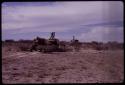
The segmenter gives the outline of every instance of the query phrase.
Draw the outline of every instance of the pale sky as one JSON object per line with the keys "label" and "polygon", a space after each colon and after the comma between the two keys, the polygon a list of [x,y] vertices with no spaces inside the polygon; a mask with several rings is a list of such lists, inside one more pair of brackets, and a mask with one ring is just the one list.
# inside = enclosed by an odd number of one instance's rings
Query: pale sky
{"label": "pale sky", "polygon": [[65,40],[69,41],[71,40],[73,35],[80,41],[87,42],[94,41],[105,42],[110,41],[114,41],[123,42],[123,2],[119,1],[75,1],[67,2],[69,1],[63,2],[65,1],[60,2],[56,1],[58,2],[6,2],[2,3],[2,40],[9,39],[19,40],[20,39],[32,39],[38,36],[42,38],[49,38],[50,34],[50,32],[56,32],[56,38],[57,38],[61,40]]}

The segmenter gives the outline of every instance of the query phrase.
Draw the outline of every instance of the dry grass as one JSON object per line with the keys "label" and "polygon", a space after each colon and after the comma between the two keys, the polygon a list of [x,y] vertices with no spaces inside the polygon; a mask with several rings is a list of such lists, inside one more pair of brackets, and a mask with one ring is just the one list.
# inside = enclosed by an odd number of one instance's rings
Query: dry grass
{"label": "dry grass", "polygon": [[[79,52],[70,52],[72,51],[66,52],[54,52],[50,54],[48,53],[45,54],[40,52],[34,52],[22,51],[29,47],[29,45],[19,44],[10,44],[12,45],[5,44],[2,47],[2,82],[5,83],[13,83],[11,84],[18,83],[118,83],[123,82],[124,78],[124,53],[122,49],[112,50],[93,50],[95,49],[89,47],[88,49],[81,48]],[[20,46],[24,47],[21,51]]]}

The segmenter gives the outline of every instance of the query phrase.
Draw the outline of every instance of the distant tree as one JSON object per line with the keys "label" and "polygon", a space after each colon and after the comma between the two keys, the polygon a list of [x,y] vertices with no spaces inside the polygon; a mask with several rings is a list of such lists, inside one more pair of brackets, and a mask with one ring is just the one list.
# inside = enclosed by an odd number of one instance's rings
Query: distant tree
{"label": "distant tree", "polygon": [[92,41],[91,43],[96,45],[100,44],[96,41]]}
{"label": "distant tree", "polygon": [[16,42],[12,39],[7,39],[9,40],[5,40],[5,42]]}
{"label": "distant tree", "polygon": [[19,42],[26,43],[30,43],[34,41],[32,40],[25,40],[21,39],[17,41]]}

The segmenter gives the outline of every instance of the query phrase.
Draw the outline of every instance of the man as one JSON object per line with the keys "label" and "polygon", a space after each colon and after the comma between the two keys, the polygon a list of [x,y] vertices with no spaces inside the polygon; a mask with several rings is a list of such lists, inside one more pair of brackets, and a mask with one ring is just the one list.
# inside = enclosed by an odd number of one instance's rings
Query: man
{"label": "man", "polygon": [[55,32],[52,32],[51,35],[50,39],[54,39],[55,35]]}

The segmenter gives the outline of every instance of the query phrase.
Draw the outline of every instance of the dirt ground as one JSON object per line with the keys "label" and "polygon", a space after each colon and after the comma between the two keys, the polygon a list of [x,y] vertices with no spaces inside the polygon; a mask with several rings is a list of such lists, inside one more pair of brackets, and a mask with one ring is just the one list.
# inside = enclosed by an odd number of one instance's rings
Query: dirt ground
{"label": "dirt ground", "polygon": [[83,50],[79,52],[58,52],[50,53],[32,52],[7,52],[2,49],[2,81],[4,84],[7,83],[52,83],[118,83],[123,82],[124,78],[124,55],[123,50],[113,50],[115,51],[109,50],[105,51],[89,50]]}

